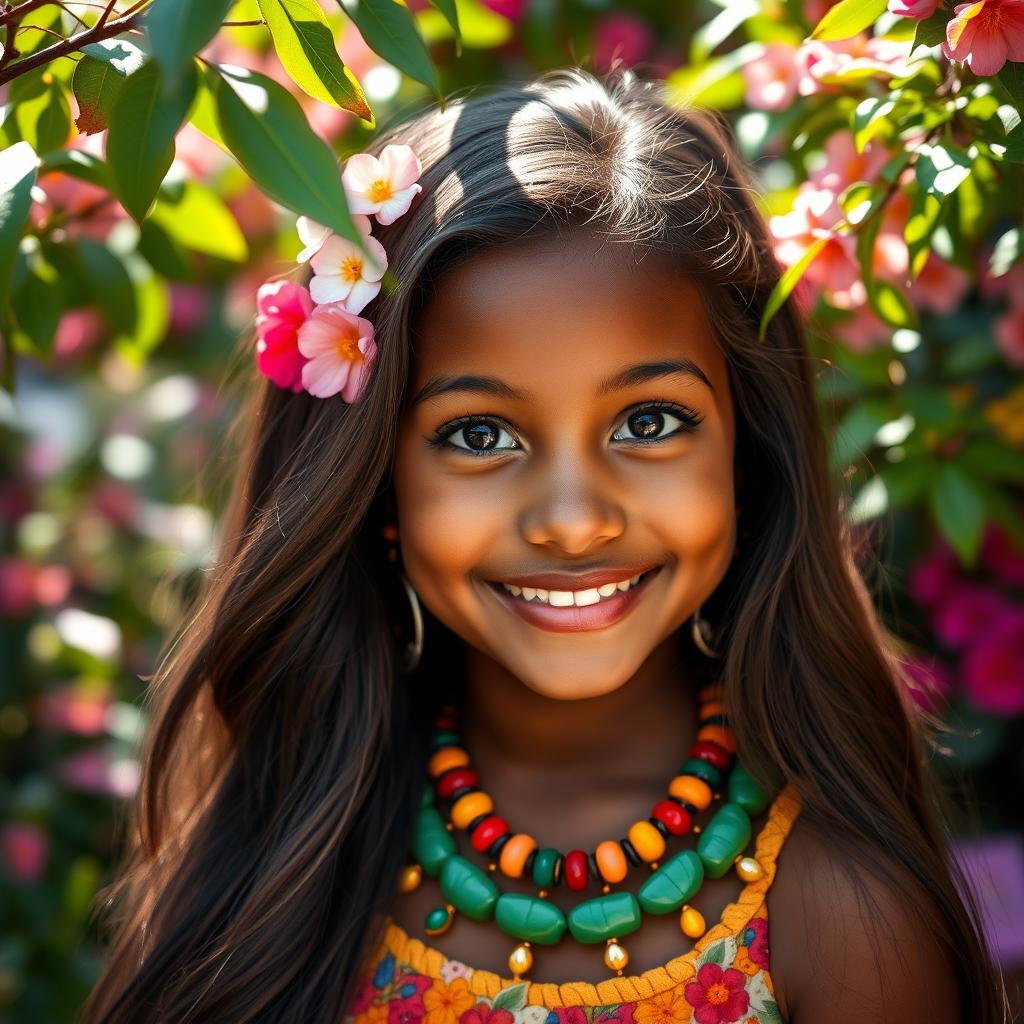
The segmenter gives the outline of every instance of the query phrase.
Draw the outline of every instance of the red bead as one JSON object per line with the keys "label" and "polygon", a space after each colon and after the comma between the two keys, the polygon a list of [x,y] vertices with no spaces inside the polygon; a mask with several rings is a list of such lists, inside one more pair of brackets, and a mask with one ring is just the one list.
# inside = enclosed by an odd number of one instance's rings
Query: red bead
{"label": "red bead", "polygon": [[692,826],[692,819],[689,813],[680,805],[672,801],[664,800],[654,805],[650,815],[664,824],[671,834],[678,836],[686,834]]}
{"label": "red bead", "polygon": [[511,830],[508,824],[502,817],[491,815],[483,820],[471,833],[471,843],[474,849],[481,853],[486,851],[497,839]]}
{"label": "red bead", "polygon": [[457,721],[454,716],[442,715],[435,720],[435,730],[453,730],[457,728]]}
{"label": "red bead", "polygon": [[690,748],[689,757],[703,759],[723,772],[728,768],[730,761],[730,754],[718,744],[707,740],[695,742]]}
{"label": "red bead", "polygon": [[566,885],[570,890],[579,892],[585,890],[588,884],[588,861],[586,853],[581,850],[573,850],[565,855],[563,872]]}
{"label": "red bead", "polygon": [[468,786],[479,786],[479,777],[476,771],[468,767],[457,767],[446,772],[440,777],[436,785],[436,792],[439,797],[446,799],[459,789]]}

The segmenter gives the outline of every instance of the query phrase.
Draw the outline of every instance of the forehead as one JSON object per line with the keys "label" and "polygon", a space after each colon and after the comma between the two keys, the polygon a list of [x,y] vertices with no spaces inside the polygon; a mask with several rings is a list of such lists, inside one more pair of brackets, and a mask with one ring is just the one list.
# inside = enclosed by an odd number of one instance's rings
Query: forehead
{"label": "forehead", "polygon": [[571,392],[593,389],[595,383],[629,364],[668,358],[690,358],[701,367],[719,393],[728,386],[726,364],[702,300],[699,285],[655,253],[639,254],[631,246],[577,231],[569,236],[521,240],[478,253],[445,273],[418,317],[414,353],[413,391],[435,374],[487,373],[544,398],[545,393],[564,398]]}

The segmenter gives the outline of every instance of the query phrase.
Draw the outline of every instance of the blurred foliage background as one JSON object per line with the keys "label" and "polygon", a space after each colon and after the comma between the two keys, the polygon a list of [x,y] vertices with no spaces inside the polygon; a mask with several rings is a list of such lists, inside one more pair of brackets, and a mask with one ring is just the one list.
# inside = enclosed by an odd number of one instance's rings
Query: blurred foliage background
{"label": "blurred foliage background", "polygon": [[918,682],[912,698],[949,725],[937,761],[943,773],[965,772],[978,796],[981,830],[962,822],[956,845],[990,910],[985,927],[1018,996],[1024,957],[1024,758],[1024,380],[1024,262],[1021,257],[1024,62],[1024,17],[999,0],[953,7],[934,0],[702,0],[691,5],[597,0],[155,0],[64,3],[24,0],[0,4],[0,185],[0,616],[0,1018],[13,1024],[70,1021],[96,976],[101,955],[88,907],[118,859],[115,825],[138,780],[146,678],[211,559],[229,464],[221,444],[235,411],[235,394],[221,385],[235,340],[250,332],[259,283],[292,265],[301,245],[294,221],[300,213],[355,241],[353,224],[335,174],[298,175],[291,154],[321,168],[360,150],[379,124],[485,85],[576,62],[599,73],[619,63],[668,82],[675,100],[725,110],[755,168],[785,274],[772,306],[792,295],[807,314],[835,470],[851,517],[885,566],[876,596]]}

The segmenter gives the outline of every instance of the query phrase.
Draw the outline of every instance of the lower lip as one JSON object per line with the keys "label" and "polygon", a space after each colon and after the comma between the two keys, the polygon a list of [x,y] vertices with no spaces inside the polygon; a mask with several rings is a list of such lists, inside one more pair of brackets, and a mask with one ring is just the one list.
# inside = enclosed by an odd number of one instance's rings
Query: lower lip
{"label": "lower lip", "polygon": [[646,574],[636,585],[591,605],[558,607],[534,600],[527,601],[516,597],[507,592],[501,584],[487,583],[488,588],[511,610],[532,625],[550,632],[565,633],[588,631],[604,628],[622,619],[643,595],[651,581],[660,571],[660,566]]}

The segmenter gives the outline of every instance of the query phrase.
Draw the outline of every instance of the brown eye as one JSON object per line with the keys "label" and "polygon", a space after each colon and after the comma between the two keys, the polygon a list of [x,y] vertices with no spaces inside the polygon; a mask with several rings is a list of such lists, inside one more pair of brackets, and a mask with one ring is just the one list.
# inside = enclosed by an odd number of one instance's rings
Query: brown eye
{"label": "brown eye", "polygon": [[[702,419],[684,407],[672,403],[669,409],[658,405],[649,405],[633,411],[627,417],[623,425],[614,435],[614,439],[629,441],[654,441],[663,440],[681,433],[693,431]],[[621,433],[623,427],[629,432],[624,437]],[[681,425],[673,428],[673,421]],[[668,427],[670,433],[662,433]]]}

